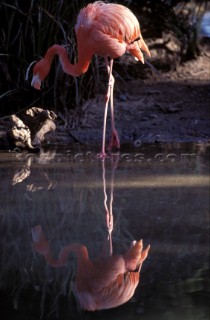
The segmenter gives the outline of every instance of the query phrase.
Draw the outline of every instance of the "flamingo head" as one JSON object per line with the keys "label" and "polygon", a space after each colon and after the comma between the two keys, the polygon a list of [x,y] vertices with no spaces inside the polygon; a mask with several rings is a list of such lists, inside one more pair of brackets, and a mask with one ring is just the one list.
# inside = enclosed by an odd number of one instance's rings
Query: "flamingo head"
{"label": "flamingo head", "polygon": [[50,70],[50,65],[47,61],[47,60],[43,58],[34,65],[33,72],[33,77],[31,83],[31,87],[32,85],[35,89],[40,90],[41,88],[41,82],[45,79],[48,74]]}
{"label": "flamingo head", "polygon": [[124,256],[126,269],[130,271],[140,271],[143,261],[147,258],[150,247],[150,245],[148,245],[146,249],[143,250],[143,241],[141,240],[137,241],[133,241],[129,249],[125,254]]}

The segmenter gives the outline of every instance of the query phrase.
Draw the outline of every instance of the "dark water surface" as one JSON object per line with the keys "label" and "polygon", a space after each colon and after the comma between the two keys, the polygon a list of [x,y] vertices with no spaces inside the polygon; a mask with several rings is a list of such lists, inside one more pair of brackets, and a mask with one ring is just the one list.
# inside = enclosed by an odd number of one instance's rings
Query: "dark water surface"
{"label": "dark water surface", "polygon": [[[156,319],[209,320],[209,162],[210,145],[201,144],[181,144],[147,145],[107,158],[104,162],[97,158],[96,150],[58,148],[44,150],[39,154],[15,153],[0,153],[0,301],[1,319],[92,319]],[[148,257],[144,262],[141,271],[141,278],[134,295],[128,302],[114,309],[92,312],[80,311],[72,291],[77,265],[76,257],[70,253],[66,266],[57,267],[50,265],[43,248],[35,249],[36,234],[35,230],[42,230],[42,235],[48,243],[53,259],[57,259],[62,248],[69,244],[76,243],[86,246],[91,260],[98,257],[107,243],[106,202],[104,190],[107,190],[107,206],[113,210],[113,227],[112,236],[113,254],[124,253],[134,239],[138,240],[143,239],[145,248],[149,243],[151,247]],[[113,203],[110,197],[113,184]]]}

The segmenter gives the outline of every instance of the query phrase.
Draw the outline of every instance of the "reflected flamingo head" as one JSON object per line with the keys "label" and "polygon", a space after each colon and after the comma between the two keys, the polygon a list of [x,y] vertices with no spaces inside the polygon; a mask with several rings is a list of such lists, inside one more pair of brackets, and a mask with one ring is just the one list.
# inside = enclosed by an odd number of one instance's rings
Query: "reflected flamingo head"
{"label": "reflected flamingo head", "polygon": [[143,241],[142,239],[138,241],[133,241],[129,249],[124,255],[125,262],[126,268],[127,270],[134,271],[138,270],[140,271],[143,261],[147,258],[150,247],[150,245],[149,244],[145,250],[143,250]]}

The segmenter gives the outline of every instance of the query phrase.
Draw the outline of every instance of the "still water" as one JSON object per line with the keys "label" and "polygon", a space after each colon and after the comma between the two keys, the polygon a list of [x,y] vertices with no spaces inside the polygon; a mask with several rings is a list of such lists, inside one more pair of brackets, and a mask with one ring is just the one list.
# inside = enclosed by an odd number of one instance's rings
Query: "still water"
{"label": "still water", "polygon": [[[97,151],[84,149],[80,147],[46,149],[38,154],[0,152],[0,309],[4,319],[97,319],[114,319],[171,320],[179,318],[183,320],[209,320],[209,160],[210,146],[206,144],[178,144],[146,145],[134,150],[128,149],[118,154],[114,154],[103,161],[97,158]],[[97,293],[95,300],[100,300],[101,291],[97,288],[108,282],[111,290],[107,292],[107,301],[102,297],[101,308],[111,306],[128,290],[125,285],[123,293],[113,289],[113,273],[122,266],[118,263],[130,246],[133,240],[143,240],[142,258],[146,249],[150,250],[142,263],[139,282],[129,301],[117,307],[93,312],[81,310],[81,304],[76,287],[82,285],[86,291],[94,289]],[[83,264],[71,249],[76,247],[88,251],[90,261],[98,261],[94,266],[94,272],[90,272],[89,265]],[[86,297],[86,305],[93,303],[90,296]],[[63,253],[67,248],[68,253],[63,259]],[[86,277],[90,281],[84,286]],[[127,279],[124,273],[122,281]]]}

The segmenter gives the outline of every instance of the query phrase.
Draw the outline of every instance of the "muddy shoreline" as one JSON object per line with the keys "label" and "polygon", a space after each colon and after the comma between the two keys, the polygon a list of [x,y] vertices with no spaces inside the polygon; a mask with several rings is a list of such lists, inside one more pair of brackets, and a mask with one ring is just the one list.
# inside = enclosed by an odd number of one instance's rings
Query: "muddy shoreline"
{"label": "muddy shoreline", "polygon": [[[131,146],[138,147],[143,143],[202,142],[210,142],[210,53],[204,53],[196,59],[189,61],[179,66],[173,71],[157,73],[148,73],[146,79],[138,78],[133,78],[128,81],[121,81],[117,78],[114,95],[115,115],[116,127],[118,131],[121,144],[130,144]],[[84,103],[80,110],[70,110],[67,115],[58,113],[56,121],[56,130],[46,134],[45,139],[42,143],[44,145],[67,145],[76,143],[85,144],[96,146],[101,145],[104,107],[104,95],[100,94],[94,98]],[[8,122],[4,120],[0,120],[0,148],[5,149],[5,139],[3,138],[9,126]],[[110,118],[108,115],[107,128],[107,144],[109,143],[110,135]]]}

